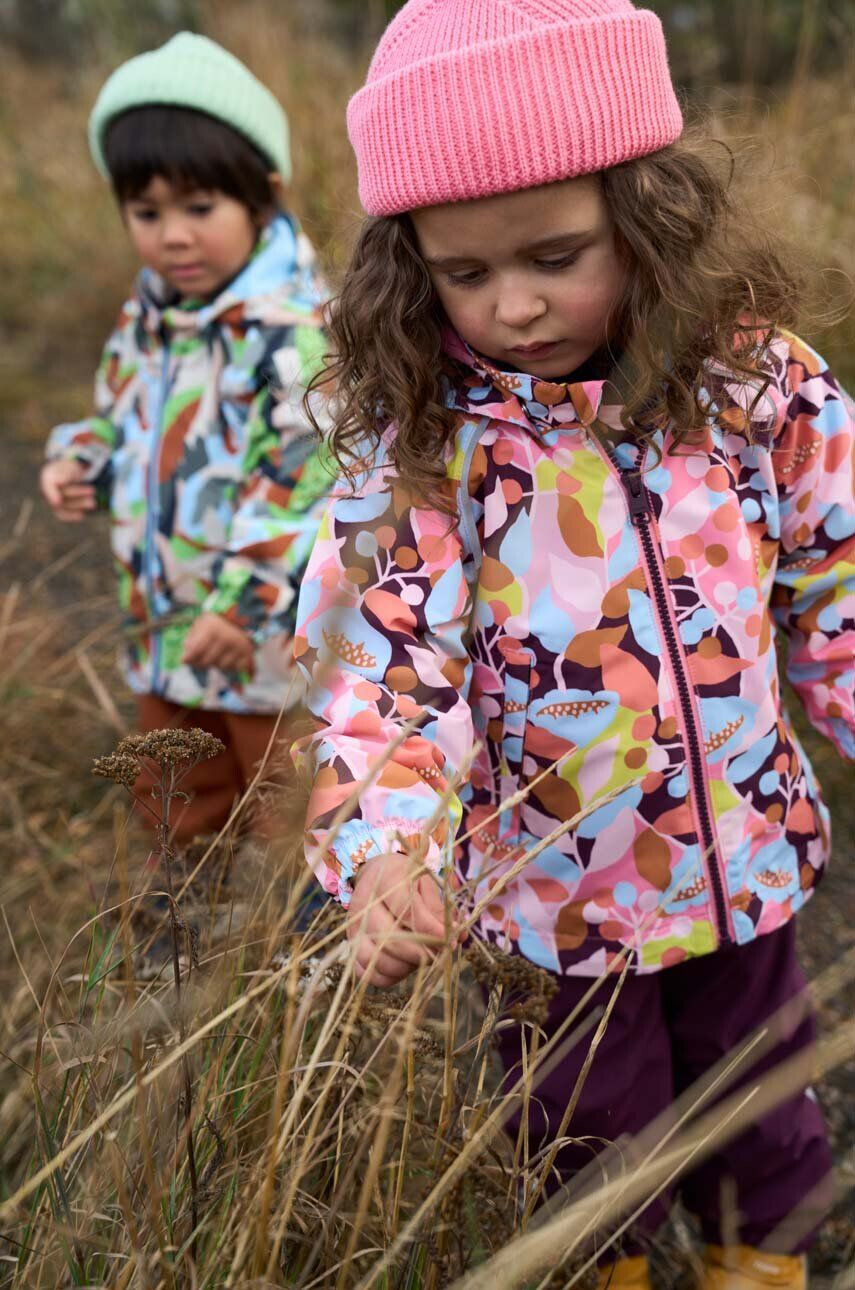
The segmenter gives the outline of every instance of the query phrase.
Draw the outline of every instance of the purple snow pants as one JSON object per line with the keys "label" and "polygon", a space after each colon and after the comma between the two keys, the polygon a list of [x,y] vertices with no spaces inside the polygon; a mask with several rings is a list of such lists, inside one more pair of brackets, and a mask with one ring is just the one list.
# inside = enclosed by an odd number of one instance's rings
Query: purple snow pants
{"label": "purple snow pants", "polygon": [[[606,1143],[637,1134],[678,1096],[776,1011],[805,990],[805,978],[796,960],[794,922],[743,947],[728,947],[648,976],[626,976],[566,1135],[579,1140],[560,1148],[555,1167],[572,1197],[574,1177]],[[768,1236],[777,1253],[805,1251],[832,1201],[831,1156],[820,1109],[811,1093],[801,1093],[765,1115],[682,1178],[678,1186],[685,1206],[699,1218],[705,1241],[719,1243],[732,1234],[734,1200],[739,1242],[758,1247]],[[530,1157],[557,1135],[564,1111],[589,1048],[595,1025],[536,1087],[528,1110]],[[772,1050],[734,1079],[725,1094],[815,1042],[815,1022],[812,1011],[794,1006]],[[669,1212],[672,1196],[664,1194],[653,1200],[621,1244],[623,1253],[642,1253]],[[550,1035],[590,988],[590,979],[563,977],[544,1030]],[[510,1082],[519,1075],[521,1028],[513,1026],[499,1030],[498,1048]],[[608,1002],[614,982],[603,983],[585,1008],[601,1008]],[[506,1126],[515,1140],[522,1119],[522,1109]]]}

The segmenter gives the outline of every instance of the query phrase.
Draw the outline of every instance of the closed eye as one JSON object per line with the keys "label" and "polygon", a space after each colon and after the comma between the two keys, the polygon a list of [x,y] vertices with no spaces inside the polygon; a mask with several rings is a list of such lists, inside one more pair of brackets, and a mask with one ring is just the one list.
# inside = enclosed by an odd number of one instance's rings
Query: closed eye
{"label": "closed eye", "polygon": [[537,268],[551,272],[560,271],[571,266],[576,263],[579,258],[579,251],[574,252],[557,257],[551,257],[547,259],[539,259],[534,261]]}
{"label": "closed eye", "polygon": [[468,287],[473,287],[481,284],[486,279],[486,274],[483,269],[474,269],[446,274],[447,281],[451,286]]}

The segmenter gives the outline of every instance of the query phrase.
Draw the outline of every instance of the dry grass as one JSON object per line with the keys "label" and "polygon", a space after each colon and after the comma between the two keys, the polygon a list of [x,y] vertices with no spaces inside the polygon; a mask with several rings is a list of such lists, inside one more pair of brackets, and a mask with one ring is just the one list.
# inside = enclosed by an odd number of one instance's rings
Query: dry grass
{"label": "dry grass", "polygon": [[[581,1180],[577,1204],[526,1232],[527,1214],[544,1183],[551,1161],[501,1132],[514,1098],[498,1096],[491,1035],[521,1012],[528,1028],[532,1071],[551,1064],[567,1042],[590,1045],[605,1018],[578,1033],[572,1015],[555,1045],[535,1042],[536,1023],[548,991],[548,976],[524,961],[449,952],[406,987],[380,995],[358,985],[342,955],[341,920],[328,908],[302,933],[293,932],[301,885],[293,880],[300,794],[292,790],[278,840],[267,849],[237,850],[235,888],[224,897],[213,878],[200,896],[183,890],[193,869],[215,875],[237,843],[230,829],[173,880],[180,910],[201,924],[201,960],[182,977],[179,1001],[169,961],[159,981],[143,985],[130,970],[134,951],[166,922],[152,895],[165,873],[146,864],[149,843],[128,821],[124,789],[87,774],[91,756],[109,751],[125,714],[91,691],[75,650],[84,620],[102,606],[82,606],[62,617],[53,609],[9,614],[2,683],[6,721],[1,765],[9,815],[0,842],[9,864],[4,885],[3,1052],[7,1065],[0,1104],[5,1180],[0,1216],[5,1243],[0,1283],[15,1286],[406,1286],[487,1285],[557,1284],[586,1286],[585,1241],[606,1232],[670,1177],[798,1081],[847,1060],[855,1047],[851,1024],[832,1031],[814,1067],[785,1071],[709,1110],[710,1087],[694,1089],[678,1109],[678,1125],[655,1124],[599,1178]],[[749,1051],[756,1058],[770,1038],[760,1035],[711,1076],[714,1093],[723,1094]],[[107,675],[116,627],[107,626],[85,648],[94,676]],[[855,970],[852,953],[817,985],[817,996],[832,998]],[[686,1251],[669,1251],[670,1286],[689,1273]],[[469,918],[475,912],[465,890],[455,900]],[[492,991],[486,1009],[472,973]],[[188,1132],[192,1133],[194,1186],[188,1161]]]}
{"label": "dry grass", "polygon": [[[202,956],[178,1007],[171,978],[143,986],[128,969],[136,942],[158,926],[146,841],[128,825],[123,790],[91,777],[89,767],[130,724],[130,707],[111,677],[118,627],[102,561],[92,557],[106,537],[97,527],[74,558],[44,567],[47,527],[15,489],[7,502],[0,552],[14,578],[0,603],[0,854],[2,858],[0,1143],[0,1286],[351,1286],[440,1287],[481,1268],[468,1285],[533,1285],[570,1250],[572,1256],[554,1284],[581,1284],[583,1237],[613,1222],[744,1111],[728,1104],[711,1125],[699,1089],[676,1136],[657,1126],[637,1146],[633,1171],[590,1188],[575,1208],[522,1235],[518,1196],[536,1194],[545,1165],[505,1142],[489,1040],[501,1013],[525,990],[530,1010],[544,989],[538,974],[511,986],[502,962],[475,966],[495,987],[485,1011],[467,959],[450,953],[405,989],[385,996],[360,989],[341,958],[341,926],[331,910],[295,935],[294,839],[299,831],[296,794],[281,838],[267,853],[243,854],[235,900],[213,888],[194,906],[203,930]],[[112,204],[87,160],[82,123],[105,69],[93,66],[79,76],[6,60],[0,85],[0,212],[8,261],[0,286],[4,365],[0,417],[23,442],[36,443],[52,421],[85,412],[94,359],[133,269]],[[334,271],[343,264],[357,215],[353,169],[342,126],[342,106],[361,73],[359,62],[297,29],[272,0],[205,4],[210,31],[247,60],[287,103],[297,141],[294,204]],[[843,84],[808,84],[775,103],[717,103],[717,128],[732,140],[750,127],[764,138],[751,168],[773,218],[823,263],[845,271],[855,228],[848,195],[852,125]],[[810,744],[839,821],[852,823],[851,785],[829,748]],[[855,384],[852,323],[819,340],[842,376]],[[829,1068],[853,1052],[852,1030],[837,1026],[819,1055]],[[210,857],[225,862],[237,843],[228,831]],[[830,1001],[841,988],[843,969],[819,986]],[[779,1096],[792,1070],[751,1096]],[[666,1281],[674,1286],[688,1265],[674,1254]],[[196,1186],[190,1186],[187,1123],[195,1146]],[[192,1104],[181,1095],[183,1062],[192,1081]]]}

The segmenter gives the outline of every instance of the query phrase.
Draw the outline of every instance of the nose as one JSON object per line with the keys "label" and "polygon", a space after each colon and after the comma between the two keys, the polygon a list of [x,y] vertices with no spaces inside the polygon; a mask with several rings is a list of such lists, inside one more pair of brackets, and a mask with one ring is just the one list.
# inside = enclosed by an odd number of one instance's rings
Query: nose
{"label": "nose", "polygon": [[495,307],[495,318],[497,323],[515,331],[522,331],[533,322],[542,317],[547,311],[547,303],[537,289],[522,281],[508,281],[501,285]]}
{"label": "nose", "polygon": [[181,211],[167,211],[164,216],[162,226],[162,238],[164,247],[169,249],[185,247],[192,241],[192,237],[189,224]]}

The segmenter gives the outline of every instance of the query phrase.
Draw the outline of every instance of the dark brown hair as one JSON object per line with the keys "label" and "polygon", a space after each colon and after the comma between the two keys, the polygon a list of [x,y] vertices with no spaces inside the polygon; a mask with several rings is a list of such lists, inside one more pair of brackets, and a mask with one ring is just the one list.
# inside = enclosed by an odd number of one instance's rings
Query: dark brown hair
{"label": "dark brown hair", "polygon": [[154,177],[161,176],[180,190],[217,190],[242,203],[255,219],[265,219],[276,209],[277,201],[269,177],[272,166],[249,140],[225,123],[198,110],[166,105],[148,105],[126,111],[109,123],[104,142],[104,154],[115,194],[119,202],[137,199]]}
{"label": "dark brown hair", "polygon": [[[620,362],[624,428],[645,439],[657,425],[672,424],[677,442],[690,441],[711,415],[704,389],[710,362],[755,388],[754,401],[760,399],[766,386],[757,374],[775,329],[795,322],[802,292],[800,277],[786,265],[772,241],[731,193],[733,158],[727,147],[684,138],[667,148],[600,173],[599,178],[615,227],[617,251],[625,265],[627,282],[616,321],[616,335],[625,355]],[[443,315],[408,216],[367,219],[362,227],[341,292],[329,312],[333,359],[313,384],[337,390],[331,446],[343,473],[350,478],[370,459],[387,424],[397,423],[389,454],[398,474],[417,496],[448,509],[444,456],[456,415],[446,407],[444,377],[453,373],[442,348]]]}

